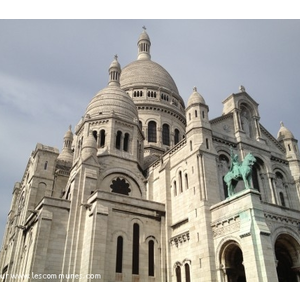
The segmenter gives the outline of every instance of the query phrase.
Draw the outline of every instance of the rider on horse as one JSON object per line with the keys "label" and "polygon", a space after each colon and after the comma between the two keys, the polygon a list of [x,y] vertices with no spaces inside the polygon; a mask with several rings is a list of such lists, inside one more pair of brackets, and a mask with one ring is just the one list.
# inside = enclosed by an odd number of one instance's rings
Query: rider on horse
{"label": "rider on horse", "polygon": [[233,174],[234,179],[238,178],[241,175],[240,172],[239,168],[240,164],[239,159],[237,154],[233,154],[232,147],[231,149],[231,161],[230,170]]}

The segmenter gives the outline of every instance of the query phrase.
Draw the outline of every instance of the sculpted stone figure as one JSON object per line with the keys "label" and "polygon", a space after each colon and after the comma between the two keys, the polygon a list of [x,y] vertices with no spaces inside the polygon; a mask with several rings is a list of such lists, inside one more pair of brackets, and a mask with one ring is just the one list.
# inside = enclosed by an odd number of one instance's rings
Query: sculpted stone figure
{"label": "sculpted stone figure", "polygon": [[245,189],[250,189],[251,185],[252,175],[252,167],[256,161],[255,157],[250,153],[247,154],[243,162],[239,163],[238,155],[233,153],[232,148],[231,151],[231,164],[229,172],[224,176],[224,180],[227,185],[228,191],[228,195],[229,197],[234,195],[235,193],[235,188],[239,180],[243,180],[244,181]]}

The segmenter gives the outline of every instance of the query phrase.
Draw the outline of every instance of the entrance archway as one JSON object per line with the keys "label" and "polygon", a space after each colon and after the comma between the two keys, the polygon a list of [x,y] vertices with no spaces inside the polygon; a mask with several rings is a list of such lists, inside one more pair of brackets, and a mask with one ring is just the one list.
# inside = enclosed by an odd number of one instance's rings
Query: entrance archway
{"label": "entrance archway", "polygon": [[231,242],[227,242],[223,247],[223,249],[221,252],[221,264],[223,268],[225,275],[225,281],[230,282],[246,282],[246,276],[244,267],[243,262],[243,255],[241,250],[238,244],[234,241],[229,241]]}
{"label": "entrance archway", "polygon": [[295,239],[291,236],[286,234],[281,234],[277,239],[275,245],[275,254],[277,262],[277,274],[279,282],[295,282],[299,281],[300,276],[300,261],[299,256],[300,250],[300,246]]}

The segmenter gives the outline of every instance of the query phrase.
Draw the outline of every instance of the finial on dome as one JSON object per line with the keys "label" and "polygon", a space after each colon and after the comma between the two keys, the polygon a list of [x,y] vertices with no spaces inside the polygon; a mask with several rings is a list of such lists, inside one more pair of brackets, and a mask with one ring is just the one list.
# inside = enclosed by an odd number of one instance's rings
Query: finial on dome
{"label": "finial on dome", "polygon": [[142,28],[144,29],[145,32],[146,30],[145,24]]}
{"label": "finial on dome", "polygon": [[193,88],[194,93],[195,92],[197,92],[197,87],[195,85]]}
{"label": "finial on dome", "polygon": [[69,125],[69,130],[72,131],[72,125]]}
{"label": "finial on dome", "polygon": [[284,124],[282,120],[280,123],[281,127],[284,127]]}

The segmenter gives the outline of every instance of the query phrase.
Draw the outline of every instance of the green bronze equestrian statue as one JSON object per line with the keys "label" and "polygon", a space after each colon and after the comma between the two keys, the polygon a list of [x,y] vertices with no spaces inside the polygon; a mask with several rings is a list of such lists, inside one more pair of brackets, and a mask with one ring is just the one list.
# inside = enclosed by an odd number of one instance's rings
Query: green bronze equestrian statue
{"label": "green bronze equestrian statue", "polygon": [[233,154],[232,147],[231,150],[231,164],[229,172],[224,176],[224,180],[227,185],[228,191],[228,195],[229,197],[234,195],[235,194],[234,190],[239,180],[243,180],[244,181],[245,189],[250,189],[251,185],[252,173],[252,167],[256,161],[255,157],[250,153],[247,154],[244,160],[240,163],[237,154]]}

